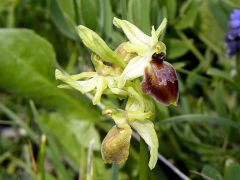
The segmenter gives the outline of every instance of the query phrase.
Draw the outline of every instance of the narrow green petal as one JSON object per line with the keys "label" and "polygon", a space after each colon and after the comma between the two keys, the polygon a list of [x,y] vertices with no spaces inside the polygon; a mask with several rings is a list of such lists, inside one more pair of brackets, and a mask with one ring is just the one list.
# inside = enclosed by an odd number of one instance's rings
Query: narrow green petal
{"label": "narrow green petal", "polygon": [[[55,74],[56,79],[58,79],[62,81],[71,87],[81,92],[82,93],[84,93],[92,91],[96,86],[96,82],[97,82],[96,78],[94,78],[82,81],[77,81],[71,78],[71,76],[63,74],[62,72],[56,69]],[[62,88],[62,85],[61,86]]]}
{"label": "narrow green petal", "polygon": [[97,75],[97,73],[95,72],[82,72],[82,73],[74,75],[71,75],[71,78],[74,80],[78,80],[86,78],[96,77]]}
{"label": "narrow green petal", "polygon": [[168,19],[164,18],[157,30],[156,33],[156,34],[159,39],[160,34],[161,36],[162,34],[166,28],[167,24],[167,20]]}
{"label": "narrow green petal", "polygon": [[156,45],[158,41],[158,37],[156,32],[154,26],[152,26],[151,36],[152,34],[151,38],[152,38],[151,46],[155,46]]}
{"label": "narrow green petal", "polygon": [[125,66],[125,62],[119,57],[117,56],[115,52],[110,49],[101,37],[96,34],[95,32],[84,26],[80,25],[77,29],[80,37],[85,45],[104,60],[111,63],[114,63],[120,66],[120,67],[124,67]]}
{"label": "narrow green petal", "polygon": [[94,105],[95,105],[100,102],[102,94],[103,94],[103,92],[107,87],[107,83],[104,79],[103,77],[98,77],[95,83],[96,83],[96,92],[94,97],[92,101]]}
{"label": "narrow green petal", "polygon": [[145,110],[145,105],[143,97],[133,88],[132,87],[128,87],[127,90],[129,94],[129,98],[127,103],[126,106],[126,110],[129,111],[139,111],[144,112]]}
{"label": "narrow green petal", "polygon": [[118,84],[119,89],[120,88],[123,88],[127,80],[132,80],[141,76],[143,76],[145,67],[146,67],[151,57],[152,56],[137,56],[130,60],[130,62],[128,63],[120,77]]}
{"label": "narrow green petal", "polygon": [[97,82],[98,82],[98,78],[92,78],[90,79],[89,79],[81,81],[75,81],[79,86],[83,87],[82,92],[83,93],[89,92],[96,88]]}
{"label": "narrow green petal", "polygon": [[121,97],[125,97],[129,94],[127,92],[121,89],[117,88],[109,87],[109,88],[113,94],[117,95]]}
{"label": "narrow green petal", "polygon": [[134,44],[130,42],[126,42],[128,43],[125,43],[124,48],[130,53],[135,53],[140,56],[144,56],[148,50],[148,47],[146,46],[137,46]]}
{"label": "narrow green petal", "polygon": [[128,120],[132,121],[134,120],[143,121],[149,119],[153,116],[153,113],[151,112],[150,111],[145,113],[146,112],[136,111],[128,111]]}
{"label": "narrow green petal", "polygon": [[136,26],[125,20],[117,19],[119,18],[114,17],[113,22],[113,24],[119,28],[121,28],[124,32],[127,37],[133,44],[149,46],[151,41],[151,38],[145,34],[139,29]]}
{"label": "narrow green petal", "polygon": [[150,169],[153,169],[155,166],[157,162],[158,158],[158,148],[159,144],[156,132],[155,131],[153,123],[150,121],[129,121],[130,126],[133,127],[144,140],[148,145],[150,148],[150,157],[149,164],[148,164]]}

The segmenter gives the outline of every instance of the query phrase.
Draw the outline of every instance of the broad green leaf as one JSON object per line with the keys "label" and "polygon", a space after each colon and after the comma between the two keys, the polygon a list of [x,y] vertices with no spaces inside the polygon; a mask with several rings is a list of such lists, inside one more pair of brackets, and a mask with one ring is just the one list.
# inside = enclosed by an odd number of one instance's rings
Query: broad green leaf
{"label": "broad green leaf", "polygon": [[56,108],[57,109],[70,112],[85,120],[89,120],[98,121],[99,114],[90,104],[89,100],[83,96],[78,95],[79,99],[78,101],[75,97],[58,88],[57,88],[54,76],[55,66],[56,62],[55,59],[55,55],[52,45],[32,31],[20,29],[0,29],[0,52],[1,56],[0,61],[0,89],[4,90],[15,95],[29,99],[32,99],[36,102],[48,107]]}
{"label": "broad green leaf", "polygon": [[147,121],[148,120],[144,121],[129,121],[129,123],[138,133],[144,140],[148,145],[150,148],[150,157],[149,164],[148,164],[150,169],[153,169],[155,166],[157,162],[158,158],[158,146],[159,146],[157,134],[156,134],[153,123],[151,121]]}
{"label": "broad green leaf", "polygon": [[167,58],[172,59],[174,59],[182,56],[188,52],[189,48],[186,44],[181,41],[181,40],[173,38],[170,38],[166,40],[167,52]]}
{"label": "broad green leaf", "polygon": [[223,180],[222,176],[221,175],[215,168],[209,165],[205,165],[202,170],[202,174],[206,175],[205,176],[210,178],[214,180]]}
{"label": "broad green leaf", "polygon": [[240,175],[240,165],[232,160],[230,159],[228,159],[225,164],[224,175],[224,180],[235,180],[239,179]]}
{"label": "broad green leaf", "polygon": [[74,160],[78,161],[78,159],[73,159],[78,157],[80,151],[76,151],[73,149],[80,149],[80,147],[88,148],[89,144],[89,143],[92,139],[94,140],[94,144],[93,146],[94,150],[100,150],[100,139],[99,135],[92,122],[79,120],[80,119],[76,119],[66,116],[61,115],[63,114],[57,113],[50,113],[52,114],[45,115],[41,117],[41,123],[48,129],[49,133],[52,133],[55,137],[59,139],[64,148],[68,149],[68,153],[72,154],[73,161]]}

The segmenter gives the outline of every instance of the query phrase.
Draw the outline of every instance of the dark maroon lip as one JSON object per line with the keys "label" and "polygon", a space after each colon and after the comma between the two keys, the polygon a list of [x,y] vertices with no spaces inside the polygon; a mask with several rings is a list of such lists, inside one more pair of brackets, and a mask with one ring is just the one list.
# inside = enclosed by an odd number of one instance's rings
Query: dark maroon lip
{"label": "dark maroon lip", "polygon": [[153,58],[151,62],[150,61],[150,66],[145,69],[144,78],[142,83],[141,84],[142,91],[146,94],[151,96],[155,98],[158,101],[167,105],[172,104],[176,104],[178,100],[179,94],[178,80],[176,72],[172,65],[165,61],[164,62],[165,57],[165,53],[156,54],[156,53],[151,57]]}
{"label": "dark maroon lip", "polygon": [[152,56],[152,62],[161,63],[165,60],[165,53],[161,52],[162,53],[154,53]]}

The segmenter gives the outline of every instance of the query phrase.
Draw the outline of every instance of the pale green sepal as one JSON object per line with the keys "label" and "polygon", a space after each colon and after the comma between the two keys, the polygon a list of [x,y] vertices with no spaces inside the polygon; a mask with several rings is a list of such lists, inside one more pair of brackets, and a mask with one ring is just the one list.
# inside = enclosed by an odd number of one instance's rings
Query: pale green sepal
{"label": "pale green sepal", "polygon": [[67,89],[72,89],[72,87],[68,85],[64,84],[61,84],[57,86],[58,88]]}
{"label": "pale green sepal", "polygon": [[132,80],[139,77],[143,76],[145,67],[146,67],[151,58],[151,56],[137,56],[130,60],[130,61],[125,68],[119,79],[118,83],[118,87],[121,88],[123,88],[127,80]]}
{"label": "pale green sepal", "polygon": [[129,40],[134,44],[138,45],[149,46],[151,42],[151,38],[145,34],[134,25],[129,22],[125,20],[117,19],[119,18],[114,17],[113,22],[113,24],[117,27],[122,29]]}
{"label": "pale green sepal", "polygon": [[139,92],[138,92],[132,87],[128,87],[127,90],[129,94],[129,96],[125,109],[128,111],[139,111],[144,112],[145,110],[145,104],[144,99]]}
{"label": "pale green sepal", "polygon": [[116,77],[115,77],[107,76],[109,77],[105,77],[105,78],[107,82],[108,86],[109,89],[106,90],[110,90],[110,93],[113,94],[114,94],[121,97],[126,97],[128,95],[127,91],[124,90],[117,87]]}
{"label": "pale green sepal", "polygon": [[94,78],[93,78],[81,81],[75,81],[75,83],[81,86],[82,87],[83,87],[82,93],[90,92],[91,91],[96,88],[98,82],[98,78],[96,77]]}
{"label": "pale green sepal", "polygon": [[127,52],[131,53],[135,53],[140,56],[144,56],[148,50],[148,47],[144,46],[139,46],[134,44],[130,42],[126,42],[124,45],[124,50],[125,48]]}
{"label": "pale green sepal", "polygon": [[147,120],[148,121],[129,121],[130,126],[133,127],[144,140],[148,145],[150,148],[150,157],[149,164],[148,164],[150,169],[153,169],[155,166],[157,162],[158,158],[158,148],[159,144],[156,132],[155,131],[154,126],[152,122]]}
{"label": "pale green sepal", "polygon": [[151,34],[152,36],[151,35],[152,40],[151,45],[153,47],[157,44],[158,40],[158,37],[154,27],[153,25],[152,28]]}
{"label": "pale green sepal", "polygon": [[99,76],[101,77],[95,78],[97,79],[95,83],[96,83],[96,92],[94,98],[92,99],[93,105],[95,105],[100,102],[101,98],[102,95],[104,90],[107,88],[107,83],[106,81],[103,77]]}
{"label": "pale green sepal", "polygon": [[167,20],[165,17],[156,31],[156,35],[159,39],[160,34],[161,36],[162,34],[165,30],[167,25]]}
{"label": "pale green sepal", "polygon": [[92,78],[87,80],[81,81],[77,81],[71,78],[71,76],[63,74],[62,72],[57,69],[56,68],[55,75],[56,79],[58,79],[62,81],[71,87],[83,93],[89,92],[93,90],[96,86],[97,82],[97,79],[96,78]]}
{"label": "pale green sepal", "polygon": [[98,74],[95,72],[82,72],[82,73],[74,75],[71,75],[71,78],[74,80],[81,80],[82,79],[96,77]]}
{"label": "pale green sepal", "polygon": [[146,112],[136,111],[128,111],[128,120],[131,121],[135,120],[142,121],[152,118],[153,114],[151,111],[144,113]]}
{"label": "pale green sepal", "polygon": [[109,87],[109,88],[112,93],[113,94],[117,95],[121,97],[125,97],[129,94],[127,92],[121,89],[117,88],[113,87],[115,88],[111,87]]}
{"label": "pale green sepal", "polygon": [[104,41],[105,40],[102,40],[100,36],[98,36],[95,32],[84,26],[80,25],[77,29],[78,32],[80,37],[85,45],[95,53],[100,56],[103,60],[112,63],[114,63],[120,66],[120,67],[124,67],[125,66],[125,62],[119,57],[117,56],[115,52],[110,49]]}

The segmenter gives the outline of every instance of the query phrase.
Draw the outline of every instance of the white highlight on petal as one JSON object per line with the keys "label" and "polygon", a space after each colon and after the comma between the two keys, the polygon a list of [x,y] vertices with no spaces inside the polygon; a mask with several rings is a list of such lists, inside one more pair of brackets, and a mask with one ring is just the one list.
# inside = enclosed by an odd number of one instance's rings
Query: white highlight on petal
{"label": "white highlight on petal", "polygon": [[117,19],[119,18],[114,17],[113,22],[113,24],[119,28],[121,28],[124,32],[128,39],[133,43],[137,45],[145,45],[145,46],[150,44],[151,40],[150,36],[148,36],[141,31],[141,30],[131,23],[125,20]]}
{"label": "white highlight on petal", "polygon": [[145,56],[139,56],[132,58],[125,68],[123,72],[120,77],[118,84],[119,89],[120,88],[123,88],[127,80],[132,80],[141,76],[143,76],[145,67],[146,67],[151,58],[151,56],[149,55]]}

